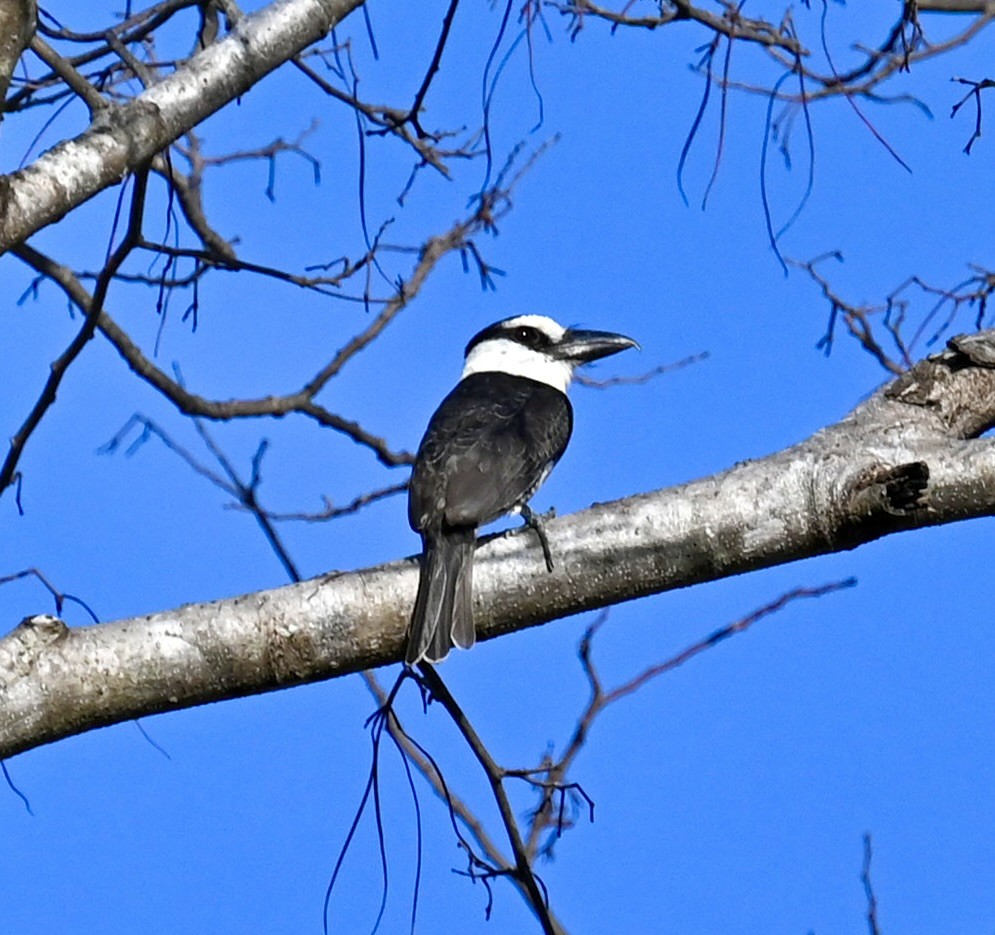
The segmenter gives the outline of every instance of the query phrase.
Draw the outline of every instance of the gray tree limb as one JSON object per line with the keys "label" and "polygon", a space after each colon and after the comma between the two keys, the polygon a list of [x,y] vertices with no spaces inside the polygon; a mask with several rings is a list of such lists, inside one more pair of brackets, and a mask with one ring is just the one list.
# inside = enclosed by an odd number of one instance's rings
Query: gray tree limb
{"label": "gray tree limb", "polygon": [[0,121],[3,115],[3,105],[14,69],[25,49],[30,42],[35,30],[36,18],[36,0],[0,0]]}
{"label": "gray tree limb", "polygon": [[[995,513],[995,441],[977,437],[995,424],[995,330],[953,339],[945,352],[921,363],[861,404],[846,418],[793,447],[708,478],[595,506],[546,524],[557,567],[547,574],[539,545],[530,531],[482,541],[475,560],[475,609],[478,634],[483,640],[584,610],[820,554],[849,549],[890,533]],[[333,573],[296,585],[90,627],[70,629],[53,617],[28,618],[0,641],[0,758],[92,728],[140,716],[347,674],[399,661],[416,586],[417,563],[408,559],[354,572]]]}
{"label": "gray tree limb", "polygon": [[124,105],[101,108],[88,129],[72,140],[61,142],[24,169],[0,178],[0,255],[121,179],[216,111],[250,89],[261,78],[328,33],[330,29],[360,4],[363,0],[277,0],[256,13],[241,19],[227,37],[195,54],[177,70]]}

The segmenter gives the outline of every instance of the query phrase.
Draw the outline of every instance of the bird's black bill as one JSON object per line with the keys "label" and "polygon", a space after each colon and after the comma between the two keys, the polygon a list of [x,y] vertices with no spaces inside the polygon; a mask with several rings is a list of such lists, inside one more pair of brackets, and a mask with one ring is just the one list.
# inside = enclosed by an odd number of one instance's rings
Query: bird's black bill
{"label": "bird's black bill", "polygon": [[557,357],[582,363],[586,363],[612,355],[628,348],[639,348],[638,343],[629,337],[616,333],[592,330],[568,329],[553,350]]}

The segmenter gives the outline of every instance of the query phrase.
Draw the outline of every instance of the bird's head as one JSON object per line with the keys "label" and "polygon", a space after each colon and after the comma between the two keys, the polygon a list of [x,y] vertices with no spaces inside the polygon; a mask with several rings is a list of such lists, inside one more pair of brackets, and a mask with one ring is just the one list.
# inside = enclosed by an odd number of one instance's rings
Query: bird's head
{"label": "bird's head", "polygon": [[523,315],[502,320],[483,329],[472,338],[466,348],[463,378],[479,372],[503,372],[545,383],[565,393],[576,367],[638,345],[633,339],[611,332],[566,328],[547,316]]}

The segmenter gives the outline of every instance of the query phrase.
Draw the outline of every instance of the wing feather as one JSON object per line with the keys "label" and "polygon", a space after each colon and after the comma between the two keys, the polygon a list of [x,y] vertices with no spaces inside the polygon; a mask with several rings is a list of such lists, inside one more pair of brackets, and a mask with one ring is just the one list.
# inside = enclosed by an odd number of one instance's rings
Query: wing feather
{"label": "wing feather", "polygon": [[409,499],[409,520],[415,530],[444,526],[480,526],[527,502],[564,451],[572,430],[572,410],[566,395],[545,384],[503,373],[480,373],[466,378],[447,396],[431,420],[416,458]]}

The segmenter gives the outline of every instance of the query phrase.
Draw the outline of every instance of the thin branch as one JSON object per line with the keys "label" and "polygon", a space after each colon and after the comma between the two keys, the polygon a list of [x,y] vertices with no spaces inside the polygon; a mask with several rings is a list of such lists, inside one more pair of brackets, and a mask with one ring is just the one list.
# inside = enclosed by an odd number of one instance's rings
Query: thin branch
{"label": "thin branch", "polygon": [[353,514],[371,504],[406,492],[408,485],[406,481],[374,490],[357,496],[343,506],[336,506],[327,496],[323,497],[324,508],[319,511],[278,512],[266,509],[266,514],[269,519],[276,522],[301,521],[310,523],[326,521]]}
{"label": "thin branch", "polygon": [[[222,421],[238,418],[277,417],[297,412],[309,417],[321,425],[334,429],[373,451],[380,462],[391,467],[409,464],[412,456],[405,452],[394,452],[383,439],[369,432],[356,423],[333,413],[313,402],[301,391],[283,396],[270,396],[254,399],[210,400],[192,393],[170,377],[145,356],[140,349],[106,312],[100,311],[98,316],[99,330],[112,344],[134,373],[156,389],[184,414]],[[91,297],[72,272],[28,245],[22,245],[13,251],[18,257],[61,287],[75,304],[86,312],[91,308]]]}
{"label": "thin branch", "polygon": [[774,24],[764,20],[745,17],[738,12],[738,4],[724,3],[725,11],[720,15],[694,5],[686,0],[672,0],[668,4],[660,4],[661,14],[654,16],[629,16],[626,12],[619,13],[587,0],[565,0],[549,4],[562,13],[579,21],[588,16],[598,18],[610,23],[616,28],[621,26],[647,29],[656,29],[677,21],[694,21],[706,27],[713,32],[734,40],[742,40],[764,47],[781,49],[793,56],[809,54],[793,37],[786,35]]}
{"label": "thin branch", "polygon": [[800,587],[791,590],[737,621],[717,630],[705,638],[693,644],[664,662],[650,667],[628,681],[605,693],[601,707],[605,707],[616,701],[633,693],[653,679],[682,665],[694,657],[731,637],[746,631],[757,622],[781,610],[795,600],[806,598],[820,598],[830,593],[855,587],[858,581],[851,577],[812,588]]}
{"label": "thin branch", "polygon": [[[420,749],[407,734],[398,732],[396,739],[402,746],[407,757],[416,767],[429,784],[436,796],[452,809],[456,816],[476,841],[481,850],[495,866],[511,869],[511,865],[487,833],[483,825],[467,804],[440,783],[438,770],[422,753]],[[379,682],[374,671],[368,670],[360,673],[368,689],[381,709],[388,703],[388,695]]]}
{"label": "thin branch", "polygon": [[954,118],[963,105],[969,100],[973,100],[975,104],[975,125],[974,130],[963,149],[964,154],[970,155],[973,145],[982,137],[982,112],[981,91],[995,86],[995,81],[986,78],[978,81],[962,78],[954,78],[950,79],[961,84],[970,86],[971,90],[959,101],[953,105],[950,115],[951,119]]}
{"label": "thin branch", "polygon": [[575,382],[588,388],[605,389],[623,385],[641,385],[649,382],[661,375],[679,370],[708,359],[710,355],[707,350],[678,360],[670,363],[660,365],[640,374],[632,376],[618,376],[599,380],[582,373],[575,375]]}
{"label": "thin branch", "polygon": [[21,426],[11,440],[9,451],[0,468],[0,495],[13,483],[20,457],[30,437],[54,402],[59,387],[67,371],[96,332],[108,290],[115,274],[141,238],[142,222],[147,188],[148,168],[135,173],[128,226],[122,241],[109,257],[98,279],[93,296],[87,307],[85,318],[77,334],[64,351],[51,365],[49,375],[38,399]]}
{"label": "thin branch", "polygon": [[[423,777],[433,791],[446,805],[454,822],[458,820],[473,838],[491,864],[474,857],[468,842],[458,836],[471,858],[474,872],[507,875],[526,898],[530,898],[530,891],[513,872],[513,868],[488,835],[483,825],[467,804],[449,790],[436,763],[406,732],[393,709],[392,701],[400,684],[400,679],[390,694],[384,691],[372,670],[360,673],[383,715],[378,724],[378,730],[386,729],[401,754]],[[261,460],[265,448],[261,445],[255,456],[250,481],[243,481],[229,459],[204,429],[200,422],[196,423],[201,437],[225,473],[225,478],[204,465],[187,449],[179,444],[150,419],[134,415],[122,430],[104,447],[103,451],[114,451],[120,446],[133,425],[141,425],[144,433],[127,449],[130,454],[151,434],[157,437],[196,472],[215,486],[237,499],[242,509],[252,513],[291,581],[300,582],[302,577],[287,548],[271,524],[276,515],[262,505],[258,496]],[[56,609],[60,613],[63,599],[76,599],[58,593],[39,572],[32,569],[6,579],[0,578],[0,584],[34,573],[56,595]],[[393,493],[406,489],[404,483],[393,488]],[[337,874],[341,857],[329,888],[329,895]],[[374,762],[371,783],[376,783]]]}
{"label": "thin branch", "polygon": [[899,344],[901,360],[897,362],[887,353],[875,335],[870,319],[875,312],[887,313],[892,306],[871,307],[853,305],[841,297],[833,288],[828,280],[817,268],[820,263],[829,258],[842,262],[842,255],[834,251],[809,261],[803,262],[788,258],[786,262],[791,266],[802,269],[817,283],[824,297],[830,303],[830,315],[826,332],[816,345],[828,356],[833,348],[836,324],[841,318],[852,337],[891,375],[900,375],[911,363],[908,347],[903,344],[896,328],[893,333]]}
{"label": "thin branch", "polygon": [[432,695],[445,709],[454,722],[484,771],[500,813],[515,859],[514,875],[527,891],[530,905],[541,925],[544,935],[562,935],[562,930],[550,914],[547,895],[544,887],[534,871],[519,830],[517,820],[503,785],[505,772],[493,759],[489,751],[433,666],[427,663],[420,663],[419,670]]}
{"label": "thin branch", "polygon": [[[429,238],[420,248],[417,260],[409,280],[397,280],[395,293],[383,301],[382,309],[369,325],[351,339],[298,391],[280,396],[272,395],[259,399],[209,400],[191,393],[153,364],[103,309],[96,309],[96,321],[102,334],[108,338],[135,373],[163,394],[183,413],[213,419],[284,415],[294,412],[301,413],[371,449],[382,463],[391,467],[410,463],[411,456],[405,452],[394,453],[382,439],[372,434],[356,423],[330,412],[316,402],[315,397],[344,366],[375,339],[413,299],[441,259],[451,252],[471,251],[480,258],[472,236],[479,231],[493,231],[497,220],[510,206],[510,195],[522,175],[545,149],[545,144],[509,179],[511,163],[504,167],[495,186],[478,200],[474,212],[443,235]],[[24,243],[13,250],[15,254],[39,273],[55,281],[73,302],[88,314],[93,301],[74,273]],[[156,244],[155,249],[170,255],[189,255],[188,251]],[[260,267],[238,261],[225,260],[225,264],[262,271]],[[269,274],[288,279],[293,277],[281,271],[266,270]],[[194,250],[194,255],[208,263],[212,258]],[[139,237],[138,246],[151,247],[148,242]],[[483,274],[483,261],[478,259]]]}
{"label": "thin branch", "polygon": [[80,598],[57,588],[51,581],[40,569],[31,567],[17,572],[0,576],[0,586],[19,580],[27,578],[35,578],[50,593],[54,601],[56,615],[62,617],[65,602],[74,603],[86,611],[94,623],[100,623],[99,618],[88,604]]}
{"label": "thin branch", "polygon": [[[318,39],[359,4],[359,0],[287,0],[269,5],[243,18],[228,36],[200,51],[155,84],[93,123],[83,133],[47,151],[28,167],[5,177],[0,192],[0,253],[11,249],[104,189],[119,183],[125,173],[147,163],[169,144],[256,84],[260,79]],[[63,184],[68,177],[74,184]]]}
{"label": "thin branch", "polygon": [[[203,0],[159,0],[161,1],[122,20],[115,25],[95,32],[78,32],[65,28],[49,13],[43,11],[43,17],[39,22],[39,31],[50,38],[83,44],[107,41],[107,32],[111,32],[129,44],[140,41],[164,24],[176,13],[185,8],[198,5]],[[55,25],[48,25],[49,21]]]}
{"label": "thin branch", "polygon": [[869,935],[881,935],[877,915],[877,902],[870,875],[872,856],[872,840],[870,834],[865,833],[863,837],[863,861],[861,875],[861,880],[864,890],[867,903],[866,919],[867,919]]}
{"label": "thin branch", "polygon": [[[854,99],[854,95],[844,92],[844,96],[848,104],[864,125],[899,165],[911,174],[913,169],[909,166],[864,113]],[[835,81],[840,87],[849,84],[837,71],[829,46],[826,29],[829,6],[827,0],[822,0],[823,11],[820,21],[820,34],[823,51]],[[911,53],[905,53],[900,67],[908,70]]]}
{"label": "thin branch", "polygon": [[420,138],[426,135],[419,122],[420,113],[429,88],[433,79],[440,67],[442,55],[447,42],[458,4],[460,0],[450,0],[450,4],[444,17],[442,30],[431,61],[422,83],[416,94],[407,118],[412,122]]}
{"label": "thin branch", "polygon": [[[572,764],[586,743],[590,731],[598,716],[610,705],[634,693],[657,677],[677,668],[698,655],[731,637],[746,631],[754,624],[800,598],[817,598],[833,592],[855,586],[857,580],[850,578],[813,588],[795,588],[737,621],[714,632],[661,663],[649,667],[613,689],[605,690],[593,662],[592,655],[593,638],[608,618],[603,612],[585,632],[580,644],[578,653],[590,690],[590,697],[587,705],[577,721],[573,734],[557,760],[548,759],[538,770],[546,779],[539,785],[541,793],[540,802],[533,814],[526,849],[528,855],[539,853],[541,835],[553,824],[559,834],[562,829],[563,790],[580,787],[567,782],[566,777]],[[580,790],[590,807],[593,821],[593,802]],[[554,808],[554,797],[561,796],[559,809]]]}
{"label": "thin branch", "polygon": [[[422,775],[434,792],[446,805],[455,826],[457,820],[467,829],[490,863],[477,856],[467,840],[456,829],[458,838],[470,860],[470,875],[483,881],[490,891],[487,879],[493,875],[509,877],[525,898],[531,901],[533,894],[526,880],[519,875],[492,841],[480,821],[466,803],[450,791],[437,764],[425,750],[407,734],[393,708],[393,700],[406,675],[402,674],[389,694],[383,690],[372,670],[360,673],[379,706],[373,730],[374,758],[367,790],[332,875],[326,896],[326,920],[329,899],[343,858],[372,790],[379,822],[378,752],[380,735],[385,728],[404,759],[406,772],[410,763]],[[155,435],[202,477],[239,500],[242,507],[252,513],[291,581],[300,582],[302,578],[285,545],[270,523],[273,514],[261,505],[258,494],[261,461],[265,448],[262,444],[254,457],[250,481],[243,481],[229,459],[198,421],[196,425],[203,440],[227,476],[227,480],[200,463],[195,456],[172,439],[151,420],[135,415],[104,449],[112,452],[120,445],[132,424],[142,424],[144,431]],[[562,927],[553,918],[554,932],[563,932]],[[130,452],[144,440],[144,435],[131,445]],[[381,836],[381,860],[385,862],[385,856]]]}
{"label": "thin branch", "polygon": [[417,132],[413,134],[406,128],[408,112],[384,105],[372,105],[335,86],[307,64],[301,55],[291,60],[297,68],[327,95],[345,104],[364,116],[377,130],[366,131],[372,134],[377,133],[394,135],[413,148],[425,165],[431,166],[447,179],[451,178],[451,171],[444,161],[449,158],[466,159],[474,158],[474,154],[468,148],[440,149],[435,145],[441,137],[438,133],[419,136]]}
{"label": "thin branch", "polygon": [[31,41],[30,49],[64,81],[87,106],[91,121],[95,118],[96,114],[108,106],[108,104],[93,85],[76,70],[71,63],[56,52],[41,36],[36,34]]}
{"label": "thin branch", "polygon": [[199,140],[192,132],[186,135],[192,145],[188,149],[177,142],[173,148],[180,153],[191,163],[193,175],[200,180],[205,168],[229,165],[235,162],[255,160],[266,160],[269,166],[269,178],[265,193],[270,202],[275,202],[275,166],[277,156],[283,153],[292,153],[299,156],[311,165],[315,185],[320,184],[320,162],[304,148],[303,143],[318,128],[318,122],[315,120],[293,140],[287,141],[279,137],[268,144],[254,149],[239,150],[215,156],[202,155],[199,145]]}
{"label": "thin branch", "polygon": [[[817,285],[830,305],[830,314],[826,332],[817,344],[828,356],[834,344],[836,326],[841,320],[850,334],[891,374],[899,375],[913,365],[913,358],[920,345],[933,346],[946,334],[963,310],[970,309],[974,311],[972,324],[978,331],[984,326],[991,298],[995,290],[995,272],[979,266],[972,267],[972,274],[951,287],[933,286],[917,276],[908,277],[879,303],[855,305],[843,298],[818,268],[826,259],[843,260],[839,252],[831,252],[806,262],[788,259],[789,265],[805,270]],[[914,328],[911,319],[912,299],[907,296],[911,288],[917,289],[931,300],[931,304],[922,314]],[[898,353],[897,360],[887,352],[878,333],[882,327]],[[937,318],[944,308],[948,313],[937,323]],[[906,335],[906,330],[912,330],[911,336]]]}

